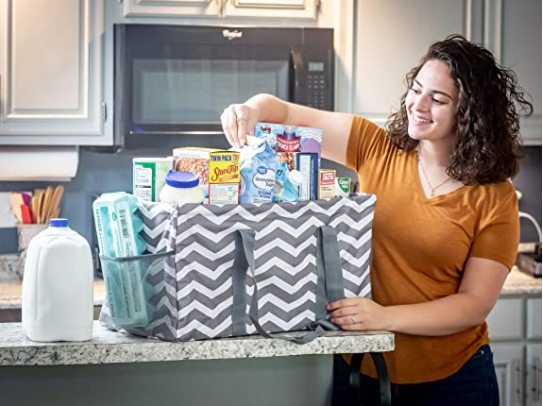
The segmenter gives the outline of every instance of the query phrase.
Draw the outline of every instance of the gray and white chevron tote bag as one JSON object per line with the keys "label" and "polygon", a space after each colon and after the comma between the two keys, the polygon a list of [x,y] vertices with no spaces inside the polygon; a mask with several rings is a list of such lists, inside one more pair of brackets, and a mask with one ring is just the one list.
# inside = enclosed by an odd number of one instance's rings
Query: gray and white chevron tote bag
{"label": "gray and white chevron tote bag", "polygon": [[[122,317],[122,309],[113,310],[106,302],[99,317],[102,324],[111,329],[123,329],[134,334],[174,341],[185,341],[244,335],[259,333],[263,334],[313,329],[319,324],[326,327],[326,303],[340,298],[357,296],[370,297],[371,228],[376,200],[375,195],[359,194],[347,198],[291,203],[275,203],[255,205],[176,205],[139,201],[139,211],[144,223],[143,237],[151,254],[127,259],[102,259],[104,273],[115,272],[118,277],[118,286],[123,286],[140,298],[139,318]],[[107,302],[111,303],[111,295],[123,294],[106,278]],[[129,276],[130,270],[139,270]]]}

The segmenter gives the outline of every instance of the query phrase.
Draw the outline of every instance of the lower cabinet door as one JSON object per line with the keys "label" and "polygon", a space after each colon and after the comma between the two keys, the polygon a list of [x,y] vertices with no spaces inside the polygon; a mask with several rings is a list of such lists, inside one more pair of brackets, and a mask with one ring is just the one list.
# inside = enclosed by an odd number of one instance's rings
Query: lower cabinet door
{"label": "lower cabinet door", "polygon": [[523,377],[522,371],[524,370],[523,344],[508,344],[496,343],[491,345],[494,355],[494,360],[498,382],[500,395],[500,404],[504,406],[522,406],[524,403]]}
{"label": "lower cabinet door", "polygon": [[526,348],[526,384],[525,388],[526,392],[526,406],[542,406],[542,344],[528,344]]}

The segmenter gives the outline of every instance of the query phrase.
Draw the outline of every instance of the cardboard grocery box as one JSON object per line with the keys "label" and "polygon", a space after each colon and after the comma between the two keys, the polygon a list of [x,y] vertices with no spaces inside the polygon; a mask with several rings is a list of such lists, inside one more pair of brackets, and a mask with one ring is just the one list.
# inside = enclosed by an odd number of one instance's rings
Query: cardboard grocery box
{"label": "cardboard grocery box", "polygon": [[273,150],[277,152],[294,153],[300,152],[307,153],[317,153],[319,161],[322,147],[322,140],[323,134],[321,129],[307,127],[293,126],[281,124],[265,123],[257,123],[254,132],[255,137],[265,139]]}
{"label": "cardboard grocery box", "polygon": [[240,153],[233,151],[215,151],[210,153],[209,170],[209,204],[238,204],[240,191]]}
{"label": "cardboard grocery box", "polygon": [[328,169],[320,169],[318,172],[318,199],[325,199],[334,198],[336,194],[336,171]]}
{"label": "cardboard grocery box", "polygon": [[204,192],[204,203],[214,203],[218,204],[239,203],[240,164],[239,166],[240,152],[220,150],[212,148],[186,147],[182,148],[177,148],[173,150],[174,162],[174,169],[177,171],[182,171],[194,173],[199,177],[200,185]]}

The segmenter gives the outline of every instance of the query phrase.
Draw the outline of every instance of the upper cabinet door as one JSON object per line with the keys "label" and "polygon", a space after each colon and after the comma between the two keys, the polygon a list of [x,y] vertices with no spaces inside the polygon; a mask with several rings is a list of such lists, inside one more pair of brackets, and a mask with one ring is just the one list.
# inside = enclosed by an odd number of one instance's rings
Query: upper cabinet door
{"label": "upper cabinet door", "polygon": [[484,44],[493,52],[502,65],[512,68],[518,76],[519,84],[533,97],[534,113],[530,118],[521,120],[521,134],[526,145],[541,145],[542,107],[542,55],[541,26],[542,0],[464,0],[460,1],[440,0],[413,0],[407,1],[383,0],[357,0],[356,5],[356,28],[354,112],[362,115],[383,126],[391,111],[399,108],[401,94],[405,91],[404,82],[405,75],[419,60],[431,43],[454,33],[462,34],[475,42]]}
{"label": "upper cabinet door", "polygon": [[522,1],[502,0],[502,4],[501,19],[495,19],[501,26],[495,31],[501,34],[501,38],[497,38],[497,42],[501,47],[495,50],[501,54],[501,64],[512,68],[518,76],[519,83],[531,96],[534,109],[533,116],[521,120],[521,133],[526,145],[542,145],[542,40],[541,36],[542,18],[542,0],[526,0]]}
{"label": "upper cabinet door", "polygon": [[27,0],[0,0],[0,144],[72,144],[99,143],[103,125],[101,38],[103,31],[103,0],[49,0],[45,1]]}
{"label": "upper cabinet door", "polygon": [[123,15],[126,17],[179,17],[183,16],[200,17],[219,17],[221,9],[221,0],[123,0]]}
{"label": "upper cabinet door", "polygon": [[283,18],[294,19],[306,19],[315,20],[317,16],[317,6],[318,0],[124,0],[123,13],[125,17],[181,17],[185,16],[206,18],[215,17]]}
{"label": "upper cabinet door", "polygon": [[224,0],[223,11],[223,15],[227,17],[254,17],[281,18],[304,19],[316,20],[317,16],[317,4],[318,0],[228,0]]}
{"label": "upper cabinet door", "polygon": [[407,73],[412,67],[416,66],[430,44],[452,33],[463,33],[468,25],[465,1],[435,0],[413,0],[407,1],[385,0],[359,0],[356,4],[357,8],[356,27],[356,45],[354,112],[363,116],[383,126],[391,111],[399,108],[401,95],[405,92],[404,78]]}

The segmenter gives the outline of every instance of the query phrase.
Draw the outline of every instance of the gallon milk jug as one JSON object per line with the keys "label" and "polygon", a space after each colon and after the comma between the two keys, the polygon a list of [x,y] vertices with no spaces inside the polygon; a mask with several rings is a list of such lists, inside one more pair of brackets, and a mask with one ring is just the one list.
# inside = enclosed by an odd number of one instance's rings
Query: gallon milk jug
{"label": "gallon milk jug", "polygon": [[83,341],[90,340],[92,336],[93,314],[93,265],[90,247],[84,238],[69,228],[67,219],[52,219],[48,228],[37,235],[31,240],[28,248],[23,281],[22,310],[22,325],[24,334],[31,340],[40,342],[63,341]]}

